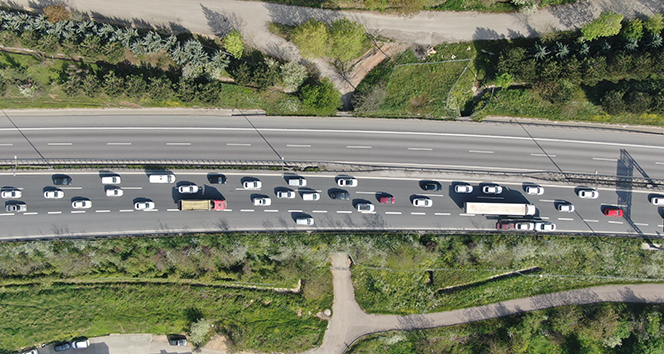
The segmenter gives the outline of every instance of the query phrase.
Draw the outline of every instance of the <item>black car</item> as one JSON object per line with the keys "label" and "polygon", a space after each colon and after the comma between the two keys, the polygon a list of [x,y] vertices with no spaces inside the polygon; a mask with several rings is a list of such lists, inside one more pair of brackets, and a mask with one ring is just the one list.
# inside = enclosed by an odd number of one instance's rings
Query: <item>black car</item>
{"label": "black car", "polygon": [[208,178],[209,183],[218,184],[225,184],[227,181],[227,179],[225,175],[219,174],[211,174],[213,175],[209,175]]}
{"label": "black car", "polygon": [[334,190],[329,192],[329,195],[331,199],[340,200],[350,200],[350,193],[344,190]]}
{"label": "black car", "polygon": [[57,352],[58,351],[65,351],[71,349],[71,344],[68,342],[63,342],[54,346],[54,350]]}
{"label": "black car", "polygon": [[421,182],[421,188],[426,191],[432,191],[436,192],[441,190],[442,188],[441,184],[437,182],[431,181],[424,181],[426,182]]}
{"label": "black car", "polygon": [[185,346],[189,343],[184,335],[168,335],[169,343],[172,346]]}
{"label": "black car", "polygon": [[71,185],[72,183],[72,178],[68,176],[64,175],[56,175],[54,176],[53,177],[53,181],[54,185]]}

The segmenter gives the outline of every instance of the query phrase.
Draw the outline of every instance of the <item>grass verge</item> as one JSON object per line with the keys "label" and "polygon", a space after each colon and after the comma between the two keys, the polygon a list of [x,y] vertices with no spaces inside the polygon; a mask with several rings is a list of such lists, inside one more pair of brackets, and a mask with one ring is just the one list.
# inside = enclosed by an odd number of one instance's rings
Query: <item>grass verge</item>
{"label": "grass verge", "polygon": [[97,284],[64,285],[47,283],[42,286],[21,286],[3,287],[0,293],[0,323],[4,324],[0,341],[0,351],[13,351],[20,348],[56,340],[67,340],[78,335],[97,336],[112,333],[183,333],[198,316],[213,319],[230,339],[236,349],[267,351],[294,352],[319,345],[327,323],[309,314],[318,311],[299,295],[257,291],[199,286],[145,284],[137,285]]}
{"label": "grass verge", "polygon": [[[425,236],[411,242],[392,243],[392,250],[382,258],[355,257],[357,264],[353,270],[353,279],[357,301],[367,312],[405,314],[441,311],[476,306],[511,299],[553,292],[605,284],[657,281],[664,279],[664,253],[640,250],[641,239],[522,236],[497,235],[493,236]],[[522,276],[485,281],[493,275],[531,267],[540,267],[539,272]],[[455,291],[440,292],[440,288],[478,282]]]}

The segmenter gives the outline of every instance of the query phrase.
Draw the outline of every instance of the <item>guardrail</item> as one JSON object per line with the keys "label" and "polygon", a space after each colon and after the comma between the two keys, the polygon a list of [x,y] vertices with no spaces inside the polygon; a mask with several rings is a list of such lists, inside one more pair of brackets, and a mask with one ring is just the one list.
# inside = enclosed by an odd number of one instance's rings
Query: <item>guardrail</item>
{"label": "guardrail", "polygon": [[246,168],[291,171],[368,172],[390,171],[467,174],[475,176],[529,178],[544,181],[594,186],[614,186],[623,188],[628,187],[641,189],[664,190],[664,180],[645,177],[592,174],[570,173],[551,171],[517,172],[505,171],[475,170],[443,168],[341,163],[330,161],[299,161],[277,160],[238,160],[186,159],[15,159],[0,160],[0,165],[7,170],[82,168],[98,169],[103,168],[140,168],[148,170],[187,168]]}

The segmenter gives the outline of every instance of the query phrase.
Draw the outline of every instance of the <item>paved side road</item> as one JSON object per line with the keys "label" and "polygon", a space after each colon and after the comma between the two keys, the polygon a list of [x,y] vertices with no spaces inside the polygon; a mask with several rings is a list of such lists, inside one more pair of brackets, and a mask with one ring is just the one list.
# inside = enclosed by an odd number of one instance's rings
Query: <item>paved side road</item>
{"label": "paved side road", "polygon": [[[71,350],[63,353],[90,354],[194,354],[230,354],[226,351],[217,350],[206,348],[195,348],[190,344],[187,346],[170,346],[165,335],[139,334],[112,334],[107,336],[90,338],[90,346],[87,348]],[[52,344],[38,350],[40,354],[55,354]]]}
{"label": "paved side road", "polygon": [[355,301],[350,269],[350,260],[346,254],[339,253],[331,256],[331,271],[333,275],[334,295],[333,313],[321,346],[304,353],[307,354],[342,354],[355,341],[368,334],[393,330],[408,330],[432,328],[472,322],[525,312],[572,304],[588,304],[604,302],[664,303],[664,284],[622,285],[602,286],[548,294],[506,301],[488,305],[464,309],[427,314],[420,314],[403,316],[391,315],[374,315],[365,313]]}

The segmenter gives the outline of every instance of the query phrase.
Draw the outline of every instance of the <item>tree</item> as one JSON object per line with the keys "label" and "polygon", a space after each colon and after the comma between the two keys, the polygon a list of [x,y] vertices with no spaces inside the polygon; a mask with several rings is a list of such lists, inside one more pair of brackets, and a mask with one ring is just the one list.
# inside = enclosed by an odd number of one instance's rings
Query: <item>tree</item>
{"label": "tree", "polygon": [[224,46],[227,52],[232,55],[236,58],[241,58],[244,50],[244,43],[242,34],[238,30],[234,29],[224,38]]}
{"label": "tree", "polygon": [[62,3],[57,5],[48,6],[43,9],[44,15],[49,22],[53,23],[57,23],[64,20],[69,20],[71,17],[71,13]]}
{"label": "tree", "polygon": [[291,35],[291,42],[297,46],[303,57],[312,59],[327,56],[328,52],[329,33],[328,26],[324,23],[314,19],[310,19],[296,27]]}
{"label": "tree", "polygon": [[311,83],[304,86],[301,91],[301,97],[303,104],[311,109],[315,110],[317,114],[327,116],[335,114],[337,110],[341,105],[341,93],[335,89],[333,84],[328,78],[324,78],[322,82],[318,83]]}
{"label": "tree", "polygon": [[643,22],[639,19],[634,19],[626,24],[622,29],[621,34],[625,39],[639,41],[643,36]]}
{"label": "tree", "polygon": [[330,31],[330,38],[332,43],[330,51],[330,55],[341,62],[347,62],[353,59],[360,57],[364,52],[368,42],[364,25],[356,23],[345,18],[333,22]]}
{"label": "tree", "polygon": [[644,29],[654,35],[660,35],[662,31],[664,28],[664,17],[661,13],[656,15],[648,18],[643,24]]}
{"label": "tree", "polygon": [[601,13],[599,17],[592,22],[582,27],[581,31],[584,39],[590,41],[594,40],[601,37],[607,37],[617,35],[620,31],[622,27],[621,22],[625,16],[611,12],[605,12],[607,11]]}

